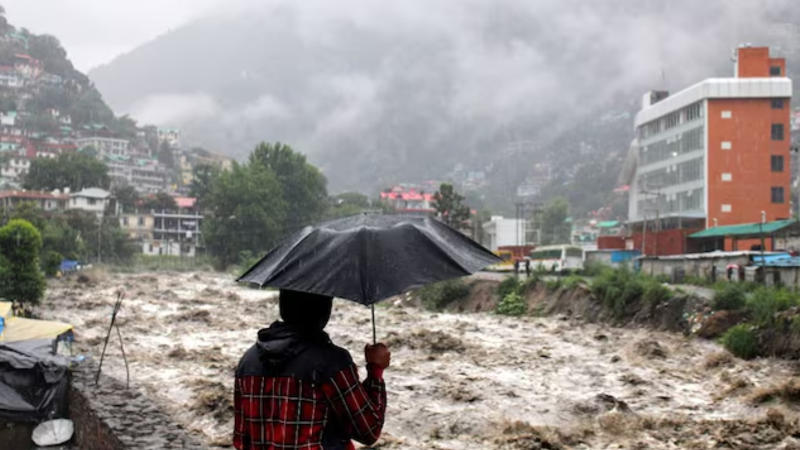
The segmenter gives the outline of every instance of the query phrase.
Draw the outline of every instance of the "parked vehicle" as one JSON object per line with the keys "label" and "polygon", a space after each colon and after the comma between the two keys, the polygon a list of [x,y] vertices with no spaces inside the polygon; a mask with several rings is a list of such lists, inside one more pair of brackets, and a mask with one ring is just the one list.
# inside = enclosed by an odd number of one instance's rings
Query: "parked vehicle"
{"label": "parked vehicle", "polygon": [[578,271],[583,269],[584,257],[584,252],[582,248],[566,244],[539,247],[530,252],[530,257],[531,263],[534,269],[555,272]]}
{"label": "parked vehicle", "polygon": [[512,252],[508,250],[503,250],[499,249],[493,253],[502,259],[502,262],[490,265],[485,270],[498,272],[502,272],[513,271],[515,262],[513,258]]}

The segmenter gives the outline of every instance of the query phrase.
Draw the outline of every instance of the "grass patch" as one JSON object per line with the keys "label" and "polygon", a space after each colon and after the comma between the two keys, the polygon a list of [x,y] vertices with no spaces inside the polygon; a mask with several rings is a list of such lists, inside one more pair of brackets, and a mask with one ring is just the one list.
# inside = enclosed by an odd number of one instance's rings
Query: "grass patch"
{"label": "grass patch", "polygon": [[736,356],[745,359],[751,359],[758,356],[758,343],[756,334],[752,326],[747,324],[740,324],[731,328],[723,334],[721,341],[726,349]]}
{"label": "grass patch", "polygon": [[577,274],[571,274],[563,279],[562,285],[565,289],[569,290],[573,290],[575,289],[584,283],[584,278]]}
{"label": "grass patch", "polygon": [[418,294],[424,306],[437,311],[441,310],[455,301],[462,299],[468,296],[470,292],[470,287],[464,280],[459,278],[431,284],[419,289]]}
{"label": "grass patch", "polygon": [[625,317],[631,307],[637,303],[643,301],[647,302],[648,306],[652,307],[661,302],[669,300],[673,295],[672,291],[661,283],[657,279],[644,274],[632,272],[625,266],[617,269],[607,268],[594,278],[591,284],[591,292],[618,319]]}
{"label": "grass patch", "polygon": [[557,277],[556,278],[550,279],[545,281],[545,286],[547,291],[552,293],[562,288],[562,279]]}

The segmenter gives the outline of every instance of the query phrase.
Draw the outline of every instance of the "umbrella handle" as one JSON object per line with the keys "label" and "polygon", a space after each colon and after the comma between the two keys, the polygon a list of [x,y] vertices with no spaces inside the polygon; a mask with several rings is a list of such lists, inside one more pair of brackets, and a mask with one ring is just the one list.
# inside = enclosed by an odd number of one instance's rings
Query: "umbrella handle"
{"label": "umbrella handle", "polygon": [[372,327],[372,329],[373,345],[377,344],[376,343],[376,332],[375,315],[375,311],[374,302],[371,306]]}

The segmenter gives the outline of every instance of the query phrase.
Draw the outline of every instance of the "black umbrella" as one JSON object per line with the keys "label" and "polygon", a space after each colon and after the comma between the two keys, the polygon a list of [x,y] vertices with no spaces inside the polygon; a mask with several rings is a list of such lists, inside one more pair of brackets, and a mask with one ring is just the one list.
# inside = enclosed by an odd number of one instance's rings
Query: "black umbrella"
{"label": "black umbrella", "polygon": [[461,233],[430,217],[397,215],[360,214],[307,227],[292,235],[272,250],[237,280],[264,286],[294,290],[338,297],[373,306],[373,340],[375,340],[374,303],[423,285],[471,274],[500,260],[495,255]]}

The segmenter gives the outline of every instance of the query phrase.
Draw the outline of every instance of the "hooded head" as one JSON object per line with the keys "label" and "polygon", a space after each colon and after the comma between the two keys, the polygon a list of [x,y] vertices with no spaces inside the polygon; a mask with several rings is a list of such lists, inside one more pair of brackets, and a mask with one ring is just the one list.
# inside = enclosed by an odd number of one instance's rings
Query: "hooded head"
{"label": "hooded head", "polygon": [[331,313],[333,297],[285,289],[281,289],[279,295],[279,302],[280,316],[285,323],[302,332],[315,332],[322,331],[328,322]]}

